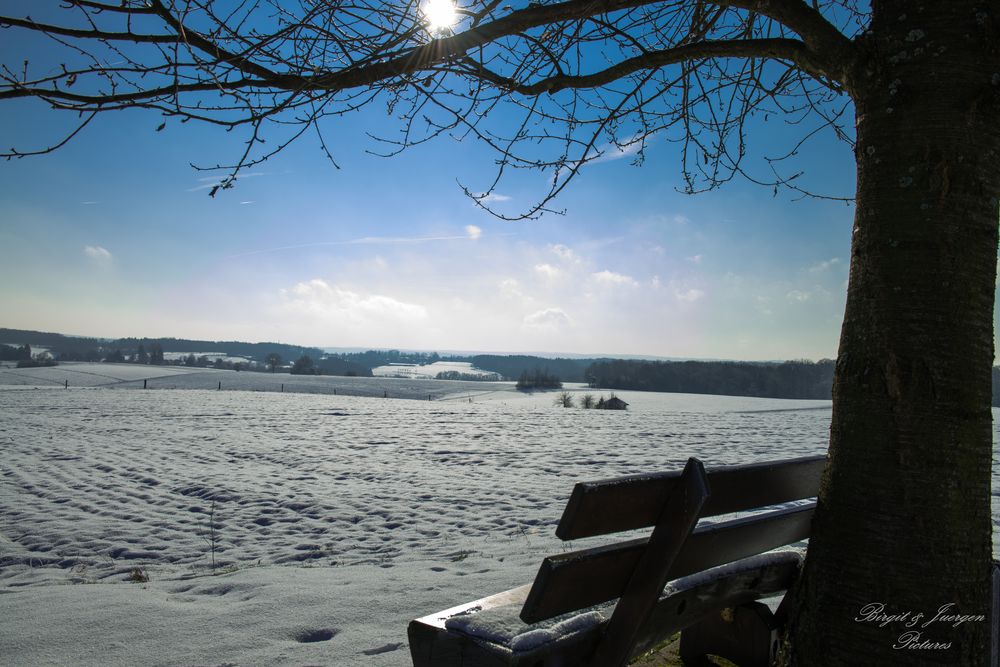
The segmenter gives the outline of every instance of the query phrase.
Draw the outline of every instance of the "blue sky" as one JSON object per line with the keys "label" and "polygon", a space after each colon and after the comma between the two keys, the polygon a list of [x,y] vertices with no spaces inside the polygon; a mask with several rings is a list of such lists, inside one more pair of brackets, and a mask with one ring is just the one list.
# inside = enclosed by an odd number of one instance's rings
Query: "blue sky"
{"label": "blue sky", "polygon": [[[588,167],[554,204],[567,212],[533,221],[505,222],[484,213],[462,194],[456,179],[474,188],[490,185],[495,157],[484,145],[444,138],[387,160],[364,153],[375,146],[364,133],[392,131],[383,106],[373,106],[360,113],[325,123],[340,170],[325,161],[316,141],[308,135],[275,158],[245,174],[235,188],[210,199],[207,191],[218,178],[190,167],[234,160],[243,138],[208,127],[172,122],[159,133],[160,116],[138,110],[97,118],[73,143],[51,155],[0,163],[0,325],[99,336],[168,336],[215,339],[269,340],[323,346],[657,355],[676,357],[746,359],[835,357],[846,292],[853,207],[842,202],[801,199],[738,180],[715,192],[683,196],[675,145],[654,140],[640,168],[614,151]],[[817,190],[842,195],[853,194],[854,170],[850,147],[822,137],[802,157]],[[41,144],[64,121],[35,103],[0,104],[0,143],[25,147]],[[499,185],[497,208],[521,212],[545,192],[542,176],[534,173]],[[775,153],[799,131],[773,119],[752,136],[750,160]]]}

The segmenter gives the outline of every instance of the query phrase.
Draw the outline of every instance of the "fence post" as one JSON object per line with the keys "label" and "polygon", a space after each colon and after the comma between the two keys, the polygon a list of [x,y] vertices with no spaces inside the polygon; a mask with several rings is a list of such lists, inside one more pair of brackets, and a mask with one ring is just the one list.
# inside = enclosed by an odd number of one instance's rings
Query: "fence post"
{"label": "fence post", "polygon": [[219,381],[218,386],[218,390],[221,390],[221,381]]}
{"label": "fence post", "polygon": [[68,379],[67,379],[65,380],[64,381],[64,388],[68,388]]}
{"label": "fence post", "polygon": [[143,381],[143,388],[146,389],[147,387],[147,381],[145,378]]}
{"label": "fence post", "polygon": [[284,385],[282,382],[281,387],[281,391],[283,394],[284,389]]}

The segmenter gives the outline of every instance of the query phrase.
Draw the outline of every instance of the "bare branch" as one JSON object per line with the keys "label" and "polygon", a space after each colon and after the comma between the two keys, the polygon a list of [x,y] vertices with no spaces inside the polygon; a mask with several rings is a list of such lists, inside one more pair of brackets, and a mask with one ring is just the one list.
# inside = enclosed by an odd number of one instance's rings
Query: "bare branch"
{"label": "bare branch", "polygon": [[[481,140],[498,153],[496,179],[487,188],[462,187],[480,206],[512,170],[544,171],[551,187],[521,217],[550,212],[549,203],[585,166],[609,150],[631,155],[637,164],[654,138],[680,146],[684,191],[714,188],[739,174],[758,182],[798,189],[795,176],[780,176],[777,158],[762,161],[766,176],[746,166],[748,128],[762,117],[781,114],[795,124],[813,118],[803,137],[827,130],[849,140],[849,131],[839,120],[858,56],[853,37],[865,28],[869,9],[859,0],[542,0],[514,9],[495,0],[459,0],[457,24],[450,28],[429,26],[416,0],[396,4],[362,0],[289,3],[276,0],[125,0],[65,0],[60,10],[50,10],[42,23],[26,17],[0,17],[0,26],[34,36],[40,61],[64,65],[36,65],[29,54],[0,56],[0,101],[35,98],[53,112],[68,111],[88,118],[97,112],[140,107],[163,115],[247,132],[234,163],[209,167],[226,171],[219,189],[232,187],[241,169],[266,160],[310,129],[316,131],[324,154],[336,164],[318,123],[379,103],[400,122],[398,134],[377,138],[387,156],[442,135]],[[69,139],[61,136],[42,150],[11,149],[7,156],[49,152]]]}
{"label": "bare branch", "polygon": [[493,83],[524,95],[553,94],[567,88],[597,88],[623,78],[638,71],[658,69],[667,65],[713,58],[770,58],[792,62],[811,74],[821,75],[804,44],[796,40],[778,38],[770,39],[711,42],[699,42],[669,49],[645,53],[593,74],[578,76],[554,76],[526,85],[499,76],[484,69],[476,69],[475,74],[489,80]]}
{"label": "bare branch", "polygon": [[854,66],[857,56],[856,49],[850,39],[824,18],[813,2],[812,8],[800,0],[719,0],[713,3],[725,7],[735,7],[753,11],[776,21],[798,34],[812,53],[824,63],[827,74],[831,79],[847,84],[848,72]]}
{"label": "bare branch", "polygon": [[143,5],[131,5],[124,2],[117,5],[111,5],[90,0],[62,0],[70,5],[96,10],[96,12],[111,12],[137,15],[154,13],[153,8]]}
{"label": "bare branch", "polygon": [[175,34],[140,34],[129,32],[108,32],[95,29],[76,29],[55,25],[38,23],[29,19],[22,19],[11,17],[0,17],[0,27],[13,27],[26,28],[32,31],[81,39],[90,39],[108,41],[121,41],[137,43],[176,43],[183,40]]}
{"label": "bare branch", "polygon": [[12,148],[10,152],[0,152],[0,157],[8,159],[48,154],[64,146],[86,127],[97,114],[97,112],[92,112],[61,140],[51,145],[35,151],[25,152],[21,152]]}
{"label": "bare branch", "polygon": [[268,82],[260,80],[239,79],[234,81],[193,83],[123,93],[90,95],[73,93],[64,90],[22,87],[18,86],[12,90],[0,91],[0,100],[24,97],[38,97],[54,103],[58,100],[108,108],[122,103],[161,99],[167,96],[190,92],[209,91],[239,90],[253,87],[264,88],[268,86]]}

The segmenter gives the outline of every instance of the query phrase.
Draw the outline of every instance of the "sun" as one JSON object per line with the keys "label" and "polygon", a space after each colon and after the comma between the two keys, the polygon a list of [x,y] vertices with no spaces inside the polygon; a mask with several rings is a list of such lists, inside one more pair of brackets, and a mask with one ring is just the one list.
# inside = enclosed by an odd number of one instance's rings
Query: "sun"
{"label": "sun", "polygon": [[421,8],[429,30],[433,33],[438,33],[452,28],[458,22],[458,14],[453,0],[427,0],[422,4]]}

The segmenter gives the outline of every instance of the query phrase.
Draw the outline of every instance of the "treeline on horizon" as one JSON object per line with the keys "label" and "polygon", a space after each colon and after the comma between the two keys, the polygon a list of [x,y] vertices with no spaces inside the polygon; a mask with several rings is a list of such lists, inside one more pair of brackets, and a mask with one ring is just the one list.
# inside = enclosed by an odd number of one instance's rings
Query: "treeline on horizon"
{"label": "treeline on horizon", "polygon": [[75,336],[40,331],[0,328],[0,343],[19,346],[25,344],[48,348],[54,351],[53,356],[59,361],[101,361],[118,351],[125,355],[135,354],[141,346],[146,350],[159,345],[164,351],[174,353],[223,353],[230,356],[241,356],[264,363],[270,354],[277,354],[291,362],[304,355],[318,358],[324,355],[323,349],[271,342],[251,343],[236,341],[216,341],[170,338],[140,338],[132,337],[109,339]]}
{"label": "treeline on horizon", "polygon": [[594,363],[588,367],[588,381],[593,387],[679,393],[714,394],[776,398],[815,399],[831,399],[835,361],[827,359],[816,362],[800,360],[777,363],[719,361],[655,361],[605,360]]}
{"label": "treeline on horizon", "polygon": [[[54,358],[61,361],[124,361],[123,353],[132,355],[140,348],[177,353],[215,352],[252,359],[265,366],[270,355],[278,355],[285,363],[302,366],[301,357],[309,357],[312,365],[303,372],[328,375],[371,376],[371,368],[396,363],[430,364],[439,361],[468,362],[478,369],[489,371],[506,380],[516,381],[528,374],[542,373],[558,382],[585,382],[596,388],[665,392],[807,399],[830,399],[835,364],[834,360],[770,362],[625,360],[606,358],[548,358],[530,355],[441,355],[436,352],[402,352],[398,350],[374,350],[346,353],[327,353],[317,348],[270,342],[255,343],[167,338],[136,338],[100,339],[26,330],[0,328],[0,347],[0,360],[22,360],[29,344],[50,349]],[[992,369],[993,407],[1000,407],[1000,365]]]}
{"label": "treeline on horizon", "polygon": [[450,359],[454,361],[465,361],[482,370],[497,373],[505,379],[515,381],[520,380],[525,373],[534,375],[539,372],[555,377],[557,382],[587,382],[587,369],[598,359],[545,358],[527,355],[488,355],[484,354]]}

